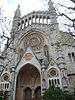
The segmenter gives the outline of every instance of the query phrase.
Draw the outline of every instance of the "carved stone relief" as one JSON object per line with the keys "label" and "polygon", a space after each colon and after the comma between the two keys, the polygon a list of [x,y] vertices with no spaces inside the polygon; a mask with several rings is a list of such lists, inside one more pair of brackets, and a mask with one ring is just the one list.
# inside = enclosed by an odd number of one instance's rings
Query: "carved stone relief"
{"label": "carved stone relief", "polygon": [[[44,38],[42,34],[38,32],[34,32],[27,34],[22,41],[20,45],[20,47],[20,48],[24,48],[22,47],[21,46],[25,45],[24,46],[25,51],[27,48],[27,47],[31,47],[33,51],[37,51],[41,49],[43,47],[44,43]],[[22,44],[23,44],[23,45],[22,45]]]}
{"label": "carved stone relief", "polygon": [[57,77],[58,76],[58,72],[55,68],[51,68],[48,72],[48,77]]}

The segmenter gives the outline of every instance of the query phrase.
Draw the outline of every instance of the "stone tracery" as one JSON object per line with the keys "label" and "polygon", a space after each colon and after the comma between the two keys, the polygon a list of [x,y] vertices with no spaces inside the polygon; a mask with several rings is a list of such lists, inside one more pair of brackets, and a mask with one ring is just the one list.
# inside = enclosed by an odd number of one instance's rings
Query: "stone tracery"
{"label": "stone tracery", "polygon": [[53,77],[56,76],[54,77],[58,76],[58,72],[55,68],[51,68],[48,72],[48,77]]}
{"label": "stone tracery", "polygon": [[[44,37],[38,32],[33,32],[28,34],[24,37],[24,38],[21,43],[21,44],[25,45],[24,46],[25,51],[27,48],[28,47],[30,47],[34,50],[32,51],[37,51],[41,49],[43,47],[44,43]],[[23,48],[23,47],[19,47],[22,48]],[[21,45],[20,44],[20,46],[21,46]]]}

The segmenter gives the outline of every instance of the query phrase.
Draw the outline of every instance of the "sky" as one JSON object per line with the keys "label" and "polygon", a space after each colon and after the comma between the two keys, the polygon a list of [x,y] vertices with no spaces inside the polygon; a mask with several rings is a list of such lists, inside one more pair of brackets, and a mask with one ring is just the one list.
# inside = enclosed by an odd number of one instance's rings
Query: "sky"
{"label": "sky", "polygon": [[[42,10],[47,10],[48,8],[48,2],[47,1],[49,0],[0,0],[0,20],[1,18],[1,14],[2,12],[3,16],[7,17],[9,21],[7,21],[11,23],[9,24],[11,24],[14,14],[14,13],[16,10],[19,4],[20,4],[20,8],[22,16],[27,14],[28,13],[35,11]],[[56,8],[58,3],[69,7],[70,6],[75,7],[75,4],[73,3],[69,0],[52,0],[54,3],[54,5]],[[59,24],[61,24],[62,24],[62,22],[65,22],[64,18],[62,18],[62,21],[60,18],[58,21]],[[58,7],[61,12],[65,12],[65,10],[61,7],[62,8]],[[71,14],[73,15],[69,15],[75,18],[75,15]],[[8,26],[6,27],[10,28],[7,30],[10,30],[12,28]],[[0,30],[0,36],[1,34],[1,28]],[[7,25],[9,25],[8,22]],[[61,20],[61,22],[61,23],[60,22],[60,21]],[[6,33],[8,33],[7,31]],[[5,32],[5,29],[4,30]]]}
{"label": "sky", "polygon": [[[6,15],[10,17],[10,16],[13,17],[14,13],[17,8],[18,4],[20,4],[20,7],[22,15],[24,15],[30,12],[40,10],[45,10],[49,7],[46,5],[48,5],[47,1],[49,0],[0,0],[0,7],[2,7],[2,8],[5,12]],[[72,5],[73,5],[72,1],[71,3],[70,0],[51,0],[54,2],[58,4],[59,3],[67,5],[67,6]]]}
{"label": "sky", "polygon": [[[43,10],[47,10],[48,8],[48,2],[47,1],[49,0],[0,0],[0,8],[2,8],[3,17],[4,16],[5,16],[9,18],[9,20],[13,21],[12,20],[14,15],[14,13],[16,10],[19,4],[20,4],[20,7],[22,16],[27,14],[28,13],[32,12],[33,11]],[[66,6],[75,6],[74,2],[73,4],[70,0],[51,0],[54,2],[55,6],[56,7],[58,3]],[[59,7],[59,10],[62,12],[64,12],[64,9]],[[72,14],[71,16],[73,16]]]}

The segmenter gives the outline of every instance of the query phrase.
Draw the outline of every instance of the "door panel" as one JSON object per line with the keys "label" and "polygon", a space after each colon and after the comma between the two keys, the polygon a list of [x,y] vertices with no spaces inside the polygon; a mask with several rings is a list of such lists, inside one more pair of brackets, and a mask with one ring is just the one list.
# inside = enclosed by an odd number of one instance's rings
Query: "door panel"
{"label": "door panel", "polygon": [[25,90],[25,96],[24,100],[32,100],[32,90],[31,89],[27,87]]}
{"label": "door panel", "polygon": [[34,100],[41,100],[41,87],[37,87],[35,91],[35,93]]}

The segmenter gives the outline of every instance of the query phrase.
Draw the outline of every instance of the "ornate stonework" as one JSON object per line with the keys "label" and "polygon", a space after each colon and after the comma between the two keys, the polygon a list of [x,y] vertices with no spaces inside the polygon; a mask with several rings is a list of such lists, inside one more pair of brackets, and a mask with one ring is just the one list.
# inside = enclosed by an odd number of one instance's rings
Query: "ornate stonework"
{"label": "ornate stonework", "polygon": [[10,81],[10,75],[8,73],[4,73],[2,76],[2,81]]}
{"label": "ornate stonework", "polygon": [[48,77],[57,77],[58,76],[58,72],[55,68],[51,68],[48,72]]}
{"label": "ornate stonework", "polygon": [[32,33],[27,34],[22,41],[23,44],[24,42],[24,48],[27,49],[27,47],[30,47],[34,50],[32,51],[37,51],[41,49],[43,47],[44,43],[44,38],[41,33],[36,32],[32,32]]}
{"label": "ornate stonework", "polygon": [[27,53],[25,56],[25,60],[29,61],[30,60],[32,59],[32,54],[31,53]]}
{"label": "ornate stonework", "polygon": [[[0,54],[0,90],[4,92],[8,92],[8,100],[41,100],[41,96],[44,94],[46,89],[52,85],[54,85],[62,89],[67,92],[68,91],[73,91],[73,89],[75,86],[75,41],[69,33],[60,32],[59,30],[59,26],[57,22],[56,16],[56,12],[53,6],[53,4],[51,0],[49,0],[49,7],[48,11],[38,11],[27,14],[26,16],[20,17],[20,12],[19,5],[15,13],[15,15],[13,21],[10,39],[9,39],[8,43],[9,45],[5,47],[4,51],[3,51],[1,56]],[[8,65],[8,67],[5,66]]]}

